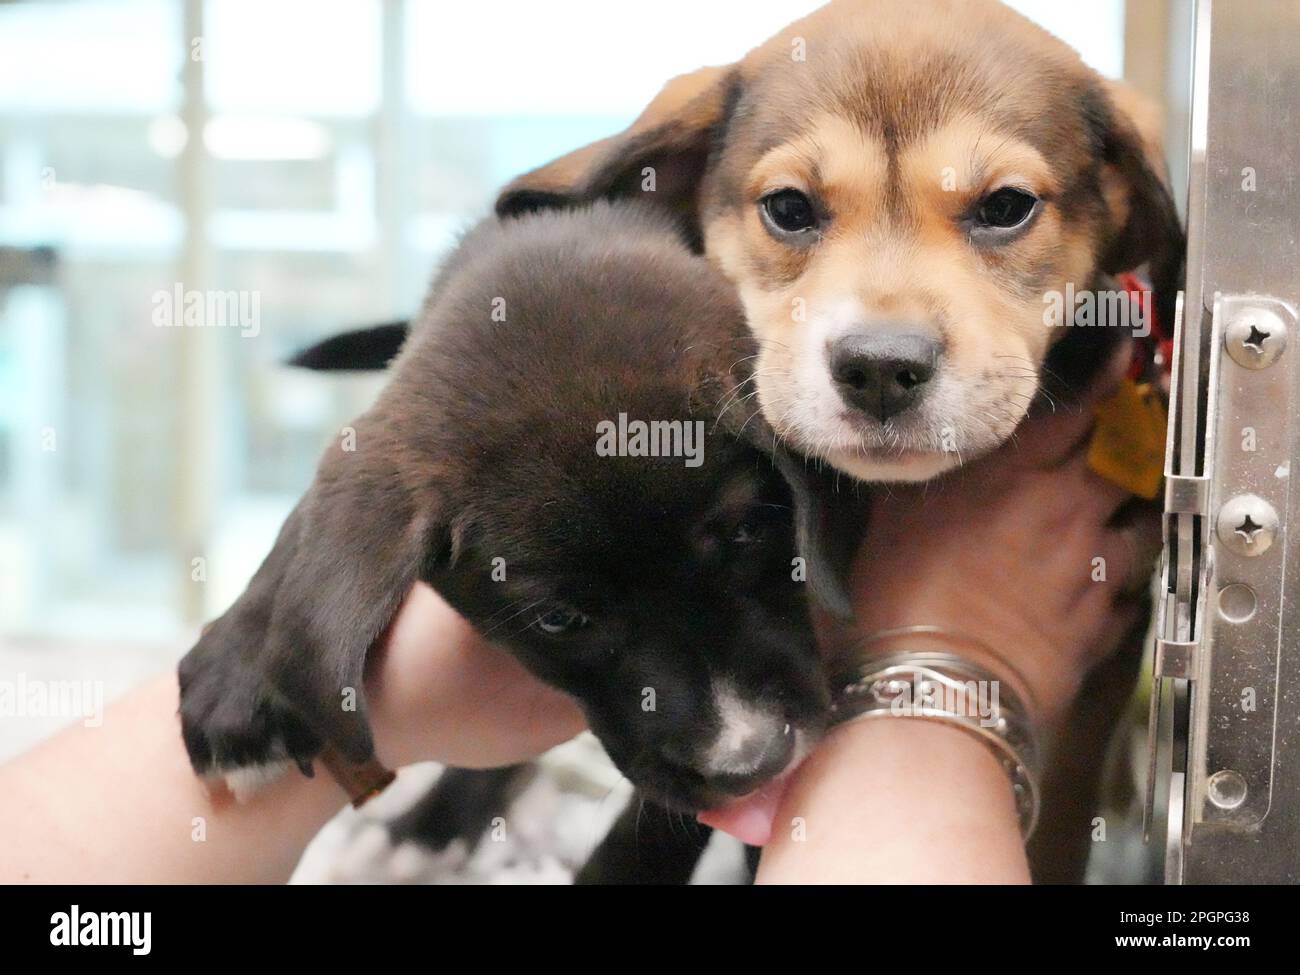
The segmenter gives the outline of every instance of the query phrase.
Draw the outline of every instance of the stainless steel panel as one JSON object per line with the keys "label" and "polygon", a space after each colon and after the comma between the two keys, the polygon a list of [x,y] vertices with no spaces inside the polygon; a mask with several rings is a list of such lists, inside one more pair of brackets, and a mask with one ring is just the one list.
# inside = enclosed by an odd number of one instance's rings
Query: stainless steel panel
{"label": "stainless steel panel", "polygon": [[[1189,264],[1178,384],[1203,404],[1190,412],[1185,398],[1177,438],[1171,433],[1171,473],[1195,477],[1200,454],[1211,483],[1206,515],[1172,512],[1163,635],[1167,641],[1194,641],[1188,690],[1186,776],[1177,776],[1177,757],[1163,769],[1172,788],[1170,810],[1183,812],[1165,837],[1174,845],[1167,877],[1191,883],[1252,883],[1300,881],[1300,545],[1289,526],[1300,526],[1300,492],[1292,490],[1293,459],[1300,456],[1300,370],[1294,310],[1300,303],[1300,4],[1295,0],[1203,0],[1198,4],[1189,200]],[[1287,348],[1263,369],[1242,344],[1241,310],[1264,306],[1290,329]],[[1268,527],[1269,508],[1277,516],[1271,546],[1263,546]]]}

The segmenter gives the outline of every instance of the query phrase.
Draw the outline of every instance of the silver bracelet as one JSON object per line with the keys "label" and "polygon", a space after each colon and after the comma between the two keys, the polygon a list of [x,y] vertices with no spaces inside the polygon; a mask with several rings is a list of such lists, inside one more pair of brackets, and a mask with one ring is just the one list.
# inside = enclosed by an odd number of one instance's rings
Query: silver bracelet
{"label": "silver bracelet", "polygon": [[841,686],[832,705],[831,727],[862,718],[915,717],[952,725],[975,735],[992,750],[1010,777],[1024,840],[1028,840],[1036,826],[1040,803],[1039,753],[1030,717],[1023,698],[1008,681],[954,653],[935,650],[909,650],[863,661]]}

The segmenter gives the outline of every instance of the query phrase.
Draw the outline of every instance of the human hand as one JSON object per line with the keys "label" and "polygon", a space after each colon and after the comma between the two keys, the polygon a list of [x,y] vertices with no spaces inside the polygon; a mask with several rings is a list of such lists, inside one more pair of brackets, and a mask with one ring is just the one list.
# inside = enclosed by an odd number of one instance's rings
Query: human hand
{"label": "human hand", "polygon": [[367,692],[379,759],[393,767],[427,759],[462,767],[492,767],[528,760],[583,731],[586,723],[574,700],[536,679],[510,655],[486,641],[430,587],[418,583],[405,600],[387,634],[368,663]]}
{"label": "human hand", "polygon": [[[1131,495],[1088,470],[1086,456],[1096,404],[1112,394],[1128,368],[1127,346],[1083,398],[1048,415],[1034,415],[1019,428],[1014,439],[990,455],[926,484],[883,486],[874,491],[871,520],[853,570],[854,619],[845,625],[822,618],[820,639],[828,655],[848,664],[881,651],[863,642],[880,631],[916,626],[936,627],[968,639],[951,650],[979,662],[995,674],[1020,677],[1030,696],[1037,727],[1050,736],[1059,730],[1088,670],[1114,652],[1141,610],[1141,601],[1124,598],[1135,583],[1147,578],[1159,540],[1159,516],[1153,509],[1137,511],[1121,525],[1111,521]],[[758,845],[765,842],[791,779],[788,775],[725,809],[708,812],[700,820]],[[989,647],[983,655],[969,641]]]}
{"label": "human hand", "polygon": [[[950,630],[985,644],[995,656],[978,661],[1000,674],[1013,667],[1023,678],[1037,706],[1039,725],[1050,732],[1059,725],[1090,668],[1113,653],[1141,610],[1141,602],[1123,597],[1148,576],[1159,541],[1159,517],[1154,509],[1140,511],[1117,526],[1112,520],[1131,495],[1089,470],[1086,456],[1096,404],[1114,392],[1129,362],[1127,346],[1080,401],[1025,421],[1013,440],[994,453],[931,483],[882,487],[873,498],[871,523],[854,569],[855,617],[851,633],[835,630],[830,642],[843,649],[871,634],[891,628],[924,625]],[[980,656],[965,645],[953,650],[965,656]]]}

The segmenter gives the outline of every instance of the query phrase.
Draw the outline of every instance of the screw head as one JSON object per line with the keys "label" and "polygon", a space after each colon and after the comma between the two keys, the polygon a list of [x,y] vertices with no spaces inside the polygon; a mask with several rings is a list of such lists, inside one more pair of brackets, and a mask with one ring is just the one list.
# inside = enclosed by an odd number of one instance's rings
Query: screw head
{"label": "screw head", "polygon": [[1231,358],[1243,367],[1256,370],[1263,369],[1277,361],[1286,345],[1287,329],[1285,322],[1276,312],[1268,308],[1256,306],[1248,306],[1241,309],[1232,317],[1225,331],[1225,346]]}
{"label": "screw head", "polygon": [[1243,494],[1232,498],[1221,506],[1216,523],[1216,532],[1223,545],[1236,554],[1247,557],[1259,556],[1269,549],[1275,539],[1279,524],[1277,512],[1270,503],[1257,495]]}
{"label": "screw head", "polygon": [[1237,809],[1245,800],[1248,792],[1248,788],[1245,778],[1235,770],[1226,769],[1215,772],[1207,781],[1207,794],[1210,801],[1217,807],[1224,810]]}

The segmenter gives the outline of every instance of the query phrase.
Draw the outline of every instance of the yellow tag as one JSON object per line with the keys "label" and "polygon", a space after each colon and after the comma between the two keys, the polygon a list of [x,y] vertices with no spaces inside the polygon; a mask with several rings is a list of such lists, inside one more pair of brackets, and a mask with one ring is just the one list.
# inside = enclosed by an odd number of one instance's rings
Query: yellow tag
{"label": "yellow tag", "polygon": [[1089,447],[1088,462],[1093,471],[1135,495],[1152,501],[1158,496],[1162,486],[1166,440],[1167,412],[1161,397],[1150,384],[1125,380],[1115,395],[1099,404],[1096,410],[1096,427]]}

